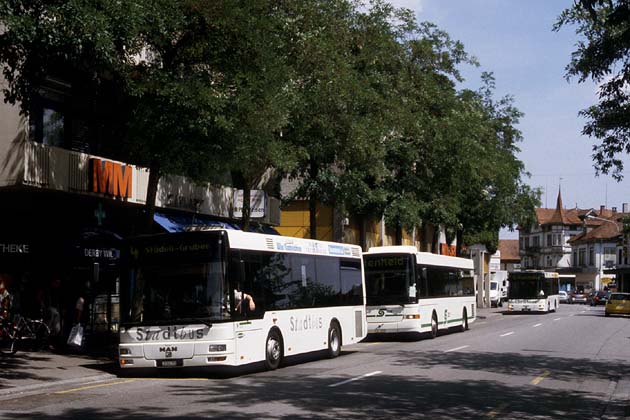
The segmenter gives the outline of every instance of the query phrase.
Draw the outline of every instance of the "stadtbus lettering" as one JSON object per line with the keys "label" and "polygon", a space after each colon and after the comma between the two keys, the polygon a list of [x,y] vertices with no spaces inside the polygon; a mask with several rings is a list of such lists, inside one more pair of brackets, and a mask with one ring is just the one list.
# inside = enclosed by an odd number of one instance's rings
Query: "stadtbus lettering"
{"label": "stadtbus lettering", "polygon": [[310,330],[319,329],[323,328],[323,319],[319,316],[314,316],[308,315],[303,318],[301,318],[290,316],[290,330],[294,332]]}
{"label": "stadtbus lettering", "polygon": [[142,327],[138,327],[136,331],[136,339],[139,341],[147,341],[170,340],[200,339],[204,337],[204,328],[194,329],[179,329],[174,326],[158,330],[152,330]]}

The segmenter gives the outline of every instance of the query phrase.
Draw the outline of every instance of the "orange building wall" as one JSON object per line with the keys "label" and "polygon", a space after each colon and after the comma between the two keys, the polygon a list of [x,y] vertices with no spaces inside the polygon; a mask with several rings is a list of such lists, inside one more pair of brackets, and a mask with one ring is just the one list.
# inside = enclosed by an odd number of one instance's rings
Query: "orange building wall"
{"label": "orange building wall", "polygon": [[[302,238],[310,238],[310,223],[308,201],[294,201],[282,208],[280,225],[275,228],[281,235]],[[332,241],[333,235],[333,213],[332,208],[318,204],[316,217],[317,223],[317,239],[320,240]]]}

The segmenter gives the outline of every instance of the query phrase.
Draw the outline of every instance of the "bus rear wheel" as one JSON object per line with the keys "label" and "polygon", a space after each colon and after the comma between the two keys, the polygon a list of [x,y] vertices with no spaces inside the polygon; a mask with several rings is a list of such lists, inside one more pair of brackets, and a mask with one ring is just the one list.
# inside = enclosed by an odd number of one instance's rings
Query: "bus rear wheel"
{"label": "bus rear wheel", "polygon": [[277,369],[280,365],[283,356],[282,343],[279,333],[275,330],[271,330],[268,335],[266,342],[265,349],[265,367],[269,370],[273,370]]}
{"label": "bus rear wheel", "polygon": [[341,336],[338,324],[336,322],[332,322],[328,332],[328,358],[334,358],[340,355],[341,348]]}
{"label": "bus rear wheel", "polygon": [[438,323],[437,316],[434,311],[433,315],[432,313],[431,324],[431,328],[430,335],[431,339],[433,339],[437,337],[438,333]]}

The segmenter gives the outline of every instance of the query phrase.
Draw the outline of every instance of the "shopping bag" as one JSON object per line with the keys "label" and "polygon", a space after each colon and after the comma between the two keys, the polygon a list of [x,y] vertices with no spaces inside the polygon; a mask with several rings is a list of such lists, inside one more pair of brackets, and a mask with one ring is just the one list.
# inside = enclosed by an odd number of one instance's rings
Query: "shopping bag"
{"label": "shopping bag", "polygon": [[83,326],[80,324],[75,324],[72,328],[69,336],[67,342],[68,345],[75,347],[82,347],[83,344],[84,332]]}

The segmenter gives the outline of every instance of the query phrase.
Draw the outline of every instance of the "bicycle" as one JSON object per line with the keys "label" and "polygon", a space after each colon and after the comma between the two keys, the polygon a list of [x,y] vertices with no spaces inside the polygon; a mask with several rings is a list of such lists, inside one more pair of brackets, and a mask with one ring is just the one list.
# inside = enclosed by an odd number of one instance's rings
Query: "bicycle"
{"label": "bicycle", "polygon": [[24,349],[26,344],[30,344],[33,350],[39,350],[47,346],[50,335],[50,330],[47,324],[42,319],[31,319],[19,316],[17,322],[12,322],[5,320],[0,328],[0,354],[13,355],[20,349]]}

